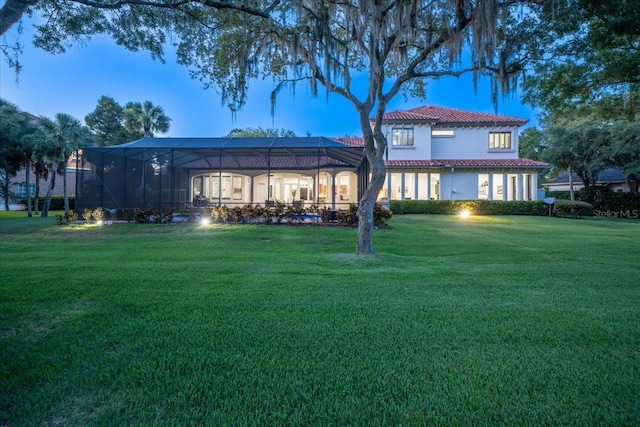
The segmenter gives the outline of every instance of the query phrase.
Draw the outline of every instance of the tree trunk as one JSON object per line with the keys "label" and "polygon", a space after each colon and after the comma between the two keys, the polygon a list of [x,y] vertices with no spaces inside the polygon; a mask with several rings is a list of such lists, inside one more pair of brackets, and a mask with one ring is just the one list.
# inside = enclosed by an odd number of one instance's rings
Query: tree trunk
{"label": "tree trunk", "polygon": [[44,203],[42,211],[41,217],[47,217],[54,188],[55,188],[55,181],[57,173],[58,163],[58,155],[52,158],[50,174],[51,176],[50,181]]}
{"label": "tree trunk", "polygon": [[12,26],[20,20],[26,10],[31,6],[37,3],[37,0],[7,0],[4,5],[0,9],[0,36],[5,34]]}
{"label": "tree trunk", "polygon": [[25,174],[26,196],[28,217],[32,217],[32,200],[30,192],[30,179],[31,165],[31,161],[29,157],[27,157],[25,165]]}
{"label": "tree trunk", "polygon": [[36,173],[35,176],[35,184],[36,188],[35,195],[35,201],[34,205],[35,209],[35,215],[39,215],[39,207],[40,187],[40,177],[38,173]]}
{"label": "tree trunk", "polygon": [[573,171],[571,166],[570,165],[568,169],[569,177],[569,185],[570,199],[571,201],[575,201],[575,196],[573,178]]}
{"label": "tree trunk", "polygon": [[68,213],[70,209],[69,208],[68,192],[67,171],[67,166],[68,158],[65,158],[65,159],[62,170],[63,174],[63,187],[64,201],[64,205],[65,213]]}
{"label": "tree trunk", "polygon": [[384,183],[386,175],[385,170],[384,163],[382,160],[382,165],[373,164],[371,170],[371,181],[368,186],[359,202],[358,215],[358,228],[356,252],[359,255],[369,255],[374,253],[373,248],[374,217],[373,213],[378,194]]}
{"label": "tree trunk", "polygon": [[4,197],[5,207],[5,209],[8,213],[9,209],[9,205],[8,201],[9,199],[10,179],[8,173],[5,172],[3,176],[2,177],[2,185]]}
{"label": "tree trunk", "polygon": [[[575,195],[573,179],[573,170],[571,166],[569,166],[569,183],[570,199],[572,202],[575,201]],[[575,209],[575,207],[572,203],[571,208],[571,216],[574,217],[576,216]]]}
{"label": "tree trunk", "polygon": [[365,133],[365,154],[370,165],[371,169],[371,179],[362,197],[359,202],[358,215],[358,230],[356,248],[357,255],[370,255],[374,253],[373,249],[374,211],[374,207],[379,193],[386,179],[386,170],[384,162],[384,154],[386,151],[386,138],[379,130],[372,134],[370,126]]}

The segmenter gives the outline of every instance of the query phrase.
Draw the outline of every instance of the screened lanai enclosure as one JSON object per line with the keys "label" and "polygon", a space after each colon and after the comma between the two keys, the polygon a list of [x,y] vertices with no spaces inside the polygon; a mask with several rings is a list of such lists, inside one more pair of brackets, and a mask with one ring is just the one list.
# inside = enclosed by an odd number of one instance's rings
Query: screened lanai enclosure
{"label": "screened lanai enclosure", "polygon": [[78,154],[76,188],[76,210],[101,208],[108,209],[141,208],[146,207],[180,209],[184,207],[227,206],[254,204],[268,205],[279,202],[301,207],[313,205],[335,209],[357,203],[366,187],[369,174],[362,147],[347,145],[337,141],[320,137],[277,138],[147,138],[116,146],[83,148]]}

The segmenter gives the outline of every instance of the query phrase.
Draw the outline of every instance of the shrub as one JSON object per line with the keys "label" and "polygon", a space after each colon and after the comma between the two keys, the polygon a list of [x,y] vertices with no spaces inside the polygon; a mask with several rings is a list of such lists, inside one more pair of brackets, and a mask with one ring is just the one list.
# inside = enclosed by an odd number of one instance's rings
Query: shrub
{"label": "shrub", "polygon": [[70,210],[70,211],[65,213],[64,216],[66,220],[69,224],[72,224],[78,221],[79,217],[78,213],[74,210]]}
{"label": "shrub", "polygon": [[146,208],[142,208],[136,209],[134,211],[133,217],[135,222],[138,223],[150,223],[153,215],[154,215],[154,209],[150,207]]}
{"label": "shrub", "polygon": [[86,223],[90,222],[93,215],[93,211],[89,209],[85,209],[82,215],[83,218]]}
{"label": "shrub", "polygon": [[273,209],[275,218],[276,218],[276,223],[281,224],[285,217],[285,213],[286,205],[284,202],[280,201],[276,201]]}
{"label": "shrub", "polygon": [[350,227],[355,226],[358,222],[358,218],[357,214],[358,208],[355,204],[350,204],[349,208],[345,210],[338,210],[337,215],[339,224],[345,225]]}
{"label": "shrub", "polygon": [[387,221],[392,218],[392,211],[383,207],[381,204],[377,203],[374,206],[374,213],[373,211],[374,219],[374,225],[379,228],[389,228]]}
{"label": "shrub", "polygon": [[135,209],[128,208],[124,208],[122,212],[122,215],[125,221],[126,220],[128,222],[133,222],[135,218]]}
{"label": "shrub", "polygon": [[576,200],[576,201],[565,200],[561,199],[557,199],[554,205],[554,213],[559,216],[571,216],[575,218],[586,215],[591,215],[593,211],[593,206],[589,203],[581,201]]}
{"label": "shrub", "polygon": [[242,208],[235,206],[237,207],[234,207],[229,210],[230,218],[233,224],[238,224],[242,221],[243,215],[243,213]]}
{"label": "shrub", "polygon": [[95,208],[92,213],[93,218],[97,221],[101,221],[104,219],[105,211],[100,207]]}
{"label": "shrub", "polygon": [[227,223],[229,218],[229,209],[227,206],[223,205],[224,206],[220,206],[212,208],[212,217],[214,221],[214,222],[223,223]]}
{"label": "shrub", "polygon": [[455,215],[464,210],[468,210],[475,215],[527,215],[540,216],[548,214],[547,205],[542,201],[520,201],[478,200],[393,200],[390,203],[390,210],[396,214],[432,214]]}

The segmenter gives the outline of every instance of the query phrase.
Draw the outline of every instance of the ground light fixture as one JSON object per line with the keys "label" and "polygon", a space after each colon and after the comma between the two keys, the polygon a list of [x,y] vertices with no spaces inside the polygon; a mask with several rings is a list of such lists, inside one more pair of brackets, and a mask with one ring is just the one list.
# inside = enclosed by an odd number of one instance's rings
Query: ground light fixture
{"label": "ground light fixture", "polygon": [[459,217],[464,220],[466,220],[468,219],[470,215],[470,211],[468,210],[463,210],[459,213]]}
{"label": "ground light fixture", "polygon": [[201,225],[206,226],[210,224],[210,218],[206,217],[202,217],[200,223]]}

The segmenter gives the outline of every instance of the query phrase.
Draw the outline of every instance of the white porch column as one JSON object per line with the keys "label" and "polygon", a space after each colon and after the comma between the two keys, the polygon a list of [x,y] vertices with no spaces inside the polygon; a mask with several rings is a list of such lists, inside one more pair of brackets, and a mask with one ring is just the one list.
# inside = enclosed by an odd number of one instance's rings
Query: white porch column
{"label": "white porch column", "polygon": [[523,187],[524,183],[524,178],[522,173],[518,173],[517,176],[517,189],[516,198],[519,202],[523,200],[524,191]]}
{"label": "white porch column", "polygon": [[532,172],[531,175],[531,200],[537,200],[538,186],[538,173],[536,172]]}
{"label": "white porch column", "polygon": [[389,172],[387,172],[387,200],[388,202],[391,200],[392,188],[392,174]]}
{"label": "white porch column", "polygon": [[427,173],[427,179],[426,183],[427,187],[427,200],[431,200],[431,173]]}
{"label": "white porch column", "polygon": [[331,196],[332,210],[336,210],[336,180],[335,173],[333,170],[331,173]]}
{"label": "white porch column", "polygon": [[414,200],[418,200],[419,196],[419,173],[415,172],[414,175]]}
{"label": "white porch column", "polygon": [[504,201],[508,200],[509,189],[508,184],[509,183],[508,179],[508,175],[507,173],[503,173],[503,189],[502,200]]}
{"label": "white porch column", "polygon": [[489,172],[488,175],[488,187],[487,192],[488,190],[487,196],[488,200],[493,200],[493,173]]}
{"label": "white porch column", "polygon": [[254,176],[251,176],[250,179],[250,197],[249,204],[253,205],[254,201]]}
{"label": "white porch column", "polygon": [[401,173],[401,193],[400,200],[404,200],[405,198],[405,190],[404,192],[405,186],[405,173],[403,170]]}

